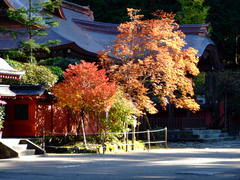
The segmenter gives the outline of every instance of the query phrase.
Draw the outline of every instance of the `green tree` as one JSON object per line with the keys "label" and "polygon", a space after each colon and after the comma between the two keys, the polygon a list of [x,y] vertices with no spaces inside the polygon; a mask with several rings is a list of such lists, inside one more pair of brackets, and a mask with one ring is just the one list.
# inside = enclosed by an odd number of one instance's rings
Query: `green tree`
{"label": "green tree", "polygon": [[180,6],[177,2],[176,0],[96,0],[87,0],[83,1],[75,0],[67,0],[69,1],[78,4],[86,6],[89,5],[91,9],[94,13],[95,20],[98,21],[113,23],[117,23],[118,24],[126,21],[130,19],[127,15],[127,8],[142,9],[142,12],[146,18],[146,19],[151,18],[150,15],[151,13],[156,11],[157,9],[161,9],[167,12],[175,12],[179,10],[180,10]]}
{"label": "green tree", "polygon": [[100,119],[100,123],[102,132],[105,135],[104,139],[105,138],[104,142],[107,141],[111,141],[117,138],[122,136],[123,135],[115,134],[110,134],[106,132],[124,132],[129,131],[128,126],[133,126],[134,122],[139,114],[140,116],[140,112],[137,108],[133,103],[133,102],[128,99],[127,96],[122,90],[118,89],[114,98],[114,101],[108,113],[108,118],[104,117]]}
{"label": "green tree", "polygon": [[73,65],[80,62],[80,60],[78,59],[74,59],[59,57],[55,57],[53,58],[43,59],[38,62],[39,65],[50,66],[55,66],[60,67],[63,71],[67,69],[70,63],[71,64]]}
{"label": "green tree", "polygon": [[199,73],[197,76],[196,75],[193,79],[194,85],[194,89],[195,95],[201,95],[206,93],[205,85],[206,81],[206,73],[204,72]]}
{"label": "green tree", "polygon": [[47,67],[34,64],[30,63],[22,63],[15,61],[11,60],[7,60],[8,63],[13,67],[18,70],[25,71],[25,73],[20,80],[9,79],[5,79],[4,78],[3,83],[16,84],[25,84],[42,85],[46,88],[48,89],[52,87],[57,81],[58,79],[57,75],[53,74],[51,70],[48,68]]}
{"label": "green tree", "polygon": [[16,57],[20,55],[26,58],[27,58],[28,61],[32,63],[36,61],[35,56],[36,52],[37,53],[36,49],[41,49],[45,51],[50,52],[49,47],[48,49],[49,46],[54,44],[58,44],[60,42],[57,40],[50,40],[43,43],[37,43],[33,37],[46,36],[47,34],[46,28],[56,27],[59,23],[55,20],[54,20],[50,13],[44,12],[43,11],[43,10],[47,11],[52,12],[57,8],[60,6],[61,2],[60,0],[56,0],[52,1],[49,0],[41,2],[36,3],[36,1],[32,2],[32,0],[28,0],[28,7],[24,8],[14,9],[10,8],[8,11],[8,17],[13,20],[18,22],[25,26],[26,31],[18,34],[24,35],[23,34],[27,35],[27,40],[23,40],[19,42],[19,49],[16,51],[12,51],[13,54],[14,52]]}
{"label": "green tree", "polygon": [[239,66],[240,50],[240,43],[236,43],[236,40],[240,41],[240,37],[239,39],[240,33],[240,1],[230,0],[206,0],[207,4],[210,8],[209,13],[208,20],[211,24],[212,28],[211,35],[212,38],[217,45],[219,49],[219,51],[223,61],[227,68],[235,69],[240,67]]}
{"label": "green tree", "polygon": [[209,8],[209,7],[204,5],[205,1],[206,0],[178,0],[178,1],[181,5],[181,10],[177,12],[176,18],[179,22],[181,24],[202,24],[206,23],[206,19],[208,14]]}

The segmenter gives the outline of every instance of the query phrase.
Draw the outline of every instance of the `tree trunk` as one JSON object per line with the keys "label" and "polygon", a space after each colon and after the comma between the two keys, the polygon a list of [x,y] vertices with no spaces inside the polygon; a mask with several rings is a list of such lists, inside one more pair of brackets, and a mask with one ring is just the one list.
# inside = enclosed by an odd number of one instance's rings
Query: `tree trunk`
{"label": "tree trunk", "polygon": [[132,125],[132,150],[135,150],[135,142],[136,138],[135,135],[135,125]]}
{"label": "tree trunk", "polygon": [[85,126],[84,125],[83,118],[81,118],[81,123],[83,136],[84,142],[84,147],[87,148],[87,143],[85,131]]}
{"label": "tree trunk", "polygon": [[[32,0],[29,0],[29,8],[28,21],[31,21],[32,19],[32,11],[31,13],[32,7]],[[30,25],[28,25],[27,29],[28,27],[28,34],[29,38],[28,36],[29,39],[27,40],[32,40],[33,39],[32,32],[32,26]],[[30,63],[33,63],[33,49],[31,45],[29,51],[30,59]]]}
{"label": "tree trunk", "polygon": [[84,147],[87,148],[87,143],[85,129],[84,120],[85,116],[84,112],[82,112],[80,113],[81,123],[82,131],[84,143]]}
{"label": "tree trunk", "polygon": [[[147,115],[144,116],[146,120],[150,130],[152,129],[151,125],[149,121],[149,119]],[[153,133],[152,134],[152,138],[155,142],[155,140],[156,139]]]}

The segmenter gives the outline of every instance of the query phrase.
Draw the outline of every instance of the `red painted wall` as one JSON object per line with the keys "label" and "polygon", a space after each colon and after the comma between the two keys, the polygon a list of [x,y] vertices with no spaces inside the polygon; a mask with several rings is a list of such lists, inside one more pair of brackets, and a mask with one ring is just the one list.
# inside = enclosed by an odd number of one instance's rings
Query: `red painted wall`
{"label": "red painted wall", "polygon": [[[5,121],[4,123],[3,136],[8,137],[16,137],[20,136],[23,137],[30,136],[34,136],[35,134],[36,129],[34,125],[35,119],[35,107],[36,101],[34,100],[9,100],[7,101],[6,112],[7,116]],[[27,120],[16,120],[15,118],[14,105],[16,104],[28,104],[29,108],[28,111],[28,115],[29,119]]]}
{"label": "red painted wall", "polygon": [[[3,137],[31,137],[42,136],[44,131],[45,135],[58,136],[63,136],[73,134],[82,133],[81,129],[79,125],[80,119],[79,115],[66,108],[61,108],[51,104],[39,102],[35,99],[17,99],[13,100],[9,99],[7,102],[7,116],[4,127],[3,132]],[[29,108],[28,114],[29,118],[28,120],[15,120],[15,112],[14,105],[16,104],[28,104]],[[98,132],[98,127],[97,118],[93,116],[89,115],[84,121],[85,127],[85,132],[89,134],[90,133],[94,133]]]}

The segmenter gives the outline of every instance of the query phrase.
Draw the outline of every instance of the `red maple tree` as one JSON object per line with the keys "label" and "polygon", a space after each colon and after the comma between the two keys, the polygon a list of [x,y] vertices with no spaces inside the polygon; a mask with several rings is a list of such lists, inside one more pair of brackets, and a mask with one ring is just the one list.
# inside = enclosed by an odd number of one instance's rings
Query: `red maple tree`
{"label": "red maple tree", "polygon": [[97,65],[95,63],[91,63],[83,61],[80,62],[82,64],[70,65],[64,74],[64,81],[57,84],[53,87],[53,92],[57,99],[59,106],[64,107],[68,107],[75,111],[80,113],[81,119],[81,123],[84,137],[85,137],[84,124],[84,119],[88,113],[95,113],[95,114],[106,111],[112,105],[114,95],[116,91],[115,82],[109,82],[105,69],[99,70]]}

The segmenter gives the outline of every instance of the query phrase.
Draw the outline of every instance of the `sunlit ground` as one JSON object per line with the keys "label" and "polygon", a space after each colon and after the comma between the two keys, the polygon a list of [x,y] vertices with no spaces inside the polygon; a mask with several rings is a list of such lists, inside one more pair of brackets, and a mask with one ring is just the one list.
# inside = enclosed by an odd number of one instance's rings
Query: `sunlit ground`
{"label": "sunlit ground", "polygon": [[41,179],[62,179],[66,180],[71,179],[150,179],[231,179],[240,179],[240,148],[195,149],[187,149],[172,149],[152,150],[148,152],[129,153],[106,155],[86,155],[82,154],[78,155],[58,155],[54,154],[43,157],[26,157],[11,159],[0,160],[0,180],[25,179],[32,179],[36,180]]}

